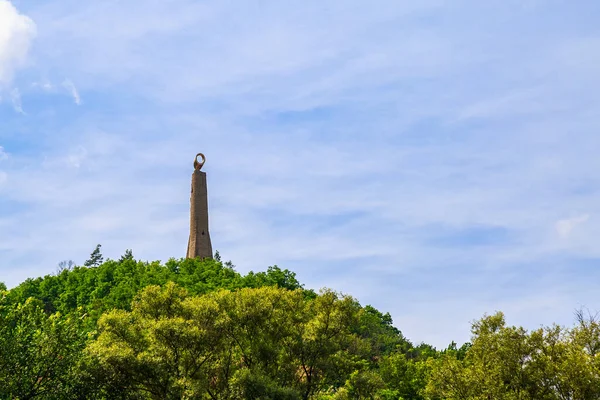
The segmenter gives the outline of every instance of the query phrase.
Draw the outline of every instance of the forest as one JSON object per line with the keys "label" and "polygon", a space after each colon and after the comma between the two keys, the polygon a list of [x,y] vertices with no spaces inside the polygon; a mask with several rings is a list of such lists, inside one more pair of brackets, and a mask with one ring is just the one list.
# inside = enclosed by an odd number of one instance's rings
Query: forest
{"label": "forest", "polygon": [[503,313],[496,312],[472,323],[470,342],[459,346],[453,342],[443,349],[409,341],[394,325],[391,316],[332,289],[313,290],[304,288],[291,271],[273,265],[263,272],[238,273],[231,262],[223,262],[217,252],[214,259],[170,259],[165,263],[136,261],[130,249],[118,260],[103,260],[99,245],[82,267],[63,262],[54,274],[29,279],[9,290],[2,284],[0,288],[0,399],[316,399],[457,400],[482,399],[533,400],[600,399],[600,323],[592,312],[574,309],[574,324],[569,327],[555,325],[532,330],[507,325]]}

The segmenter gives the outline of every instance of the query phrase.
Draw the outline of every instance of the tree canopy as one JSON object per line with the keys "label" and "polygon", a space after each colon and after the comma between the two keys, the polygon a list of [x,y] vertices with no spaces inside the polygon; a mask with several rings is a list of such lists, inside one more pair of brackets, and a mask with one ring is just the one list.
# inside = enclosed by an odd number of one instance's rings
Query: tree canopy
{"label": "tree canopy", "polygon": [[[500,311],[472,323],[472,341],[459,346],[454,342],[440,351],[424,343],[413,345],[393,323],[391,316],[348,296],[327,288],[317,292],[304,288],[293,272],[272,265],[262,272],[238,273],[232,263],[206,259],[170,259],[165,263],[136,261],[130,249],[118,260],[93,262],[81,267],[65,262],[53,275],[27,280],[11,290],[0,284],[0,398],[29,399],[284,399],[481,400],[485,399],[530,400],[600,399],[600,325],[595,315],[578,311],[573,327],[551,326],[528,331],[521,327],[508,326]],[[90,259],[101,260],[99,245],[94,252]]]}

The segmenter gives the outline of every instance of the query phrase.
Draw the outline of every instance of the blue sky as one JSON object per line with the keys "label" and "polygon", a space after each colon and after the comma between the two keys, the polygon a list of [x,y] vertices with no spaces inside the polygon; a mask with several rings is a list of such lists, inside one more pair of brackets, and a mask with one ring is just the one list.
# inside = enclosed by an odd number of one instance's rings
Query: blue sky
{"label": "blue sky", "polygon": [[201,150],[207,157],[212,245],[242,273],[275,264],[293,270],[308,288],[332,287],[389,313],[408,338],[444,347],[451,341],[468,341],[470,322],[496,310],[505,311],[509,323],[534,328],[550,323],[571,324],[574,310],[582,305],[597,311],[600,276],[600,156],[600,2],[547,0],[442,0],[361,2],[349,0],[290,2],[109,1],[95,2],[60,0],[49,2],[0,0],[0,280],[12,287],[27,278],[53,273],[61,260],[84,261],[97,243],[102,243],[105,257],[117,258],[128,248],[145,261],[185,256],[188,232],[189,186],[193,156]]}

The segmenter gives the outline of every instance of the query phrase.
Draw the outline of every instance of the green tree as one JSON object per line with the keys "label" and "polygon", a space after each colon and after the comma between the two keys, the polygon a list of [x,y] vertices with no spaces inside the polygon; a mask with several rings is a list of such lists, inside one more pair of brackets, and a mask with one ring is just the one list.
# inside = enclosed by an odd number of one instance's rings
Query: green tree
{"label": "green tree", "polygon": [[385,394],[383,398],[389,399],[420,400],[424,399],[424,390],[427,384],[428,380],[429,369],[427,365],[427,359],[419,359],[409,358],[403,353],[397,352],[384,357],[379,364],[379,373],[386,386]]}
{"label": "green tree", "polygon": [[432,373],[426,390],[430,398],[457,399],[481,399],[560,400],[564,399],[579,400],[590,400],[600,398],[600,366],[597,343],[600,343],[600,330],[594,318],[580,318],[577,325],[570,330],[557,326],[543,328],[530,332],[525,331],[522,327],[506,327],[503,313],[498,313],[491,316],[487,316],[474,323],[472,329],[473,334],[472,343],[462,360],[457,357],[458,351],[445,352],[439,359],[431,361]]}
{"label": "green tree", "polygon": [[393,326],[393,322],[390,313],[384,314],[368,304],[360,311],[358,323],[353,331],[366,340],[369,344],[368,352],[371,357],[380,357],[395,351],[406,352],[413,347],[410,342],[404,338],[400,330]]}
{"label": "green tree", "polygon": [[101,246],[102,245],[98,244],[90,255],[89,259],[85,261],[84,266],[89,267],[97,266],[103,263],[103,257],[101,253]]}
{"label": "green tree", "polygon": [[134,260],[134,257],[131,249],[126,249],[125,254],[120,257],[119,262],[123,262],[127,260]]}
{"label": "green tree", "polygon": [[197,299],[194,305],[184,301],[187,296],[186,291],[171,283],[163,289],[157,286],[152,286],[143,291],[134,302],[131,312],[116,310],[109,312],[99,320],[98,327],[100,334],[97,340],[89,346],[87,353],[95,362],[100,374],[113,379],[107,383],[113,386],[126,385],[125,389],[132,395],[143,393],[155,399],[179,399],[208,391],[214,366],[210,361],[216,359],[216,355],[220,348],[221,333],[219,325],[214,323],[218,316],[217,304],[207,299]]}
{"label": "green tree", "polygon": [[384,388],[385,384],[380,376],[373,371],[365,370],[367,371],[356,371],[351,374],[346,384],[347,393],[350,399],[361,400],[367,400],[380,399],[378,392]]}
{"label": "green tree", "polygon": [[443,355],[436,363],[430,384],[430,394],[434,393],[443,398],[452,399],[469,399],[482,398],[505,399],[511,398],[522,399],[529,399],[528,387],[529,383],[527,365],[528,358],[532,353],[527,333],[523,328],[506,327],[503,313],[497,313],[491,316],[486,316],[472,325],[473,343],[466,355],[464,361],[458,360],[456,352],[451,352]]}
{"label": "green tree", "polygon": [[51,398],[55,399],[70,398],[74,392],[76,367],[85,345],[86,335],[82,327],[81,318],[75,315],[65,316],[58,314],[47,315],[43,309],[43,305],[39,300],[29,299],[23,304],[8,304],[4,297],[0,302],[0,398],[30,399],[37,398]]}
{"label": "green tree", "polygon": [[308,399],[315,394],[330,387],[338,388],[343,386],[347,377],[355,368],[355,350],[361,353],[362,342],[352,331],[358,322],[360,306],[354,299],[348,296],[343,296],[331,290],[322,290],[316,298],[306,302],[303,319],[294,325],[295,333],[289,347],[296,360],[300,373],[299,385],[303,399]]}
{"label": "green tree", "polygon": [[296,274],[286,269],[283,270],[276,266],[269,266],[266,272],[259,272],[257,273],[251,272],[243,278],[245,286],[250,287],[275,286],[291,290],[302,289],[303,287],[296,278]]}
{"label": "green tree", "polygon": [[[354,366],[351,347],[359,339],[351,333],[351,326],[357,319],[358,304],[351,298],[325,290],[316,299],[307,300],[301,290],[292,291],[276,287],[248,288],[232,292],[223,290],[200,296],[190,297],[185,290],[170,282],[163,288],[151,286],[143,290],[132,304],[131,311],[117,310],[111,311],[101,317],[98,324],[99,336],[88,348],[87,353],[100,376],[113,377],[106,384],[127,389],[132,394],[144,393],[153,398],[201,398],[205,396],[216,399],[239,398],[241,393],[250,398],[307,398],[333,385],[343,386],[347,375],[341,374]],[[340,375],[344,378],[339,385]]]}
{"label": "green tree", "polygon": [[280,385],[269,377],[257,370],[241,369],[235,375],[232,380],[232,398],[236,399],[257,400],[299,400],[300,396],[298,392],[291,388],[278,386]]}

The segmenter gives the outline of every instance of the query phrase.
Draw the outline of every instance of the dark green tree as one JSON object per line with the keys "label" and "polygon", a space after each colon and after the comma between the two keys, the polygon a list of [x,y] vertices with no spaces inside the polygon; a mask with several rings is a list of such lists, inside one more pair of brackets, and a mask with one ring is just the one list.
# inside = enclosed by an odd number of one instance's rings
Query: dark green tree
{"label": "dark green tree", "polygon": [[134,260],[133,254],[131,249],[126,249],[125,254],[120,257],[119,262],[122,262],[126,260]]}
{"label": "dark green tree", "polygon": [[97,266],[103,263],[103,257],[100,249],[102,244],[98,244],[94,250],[91,254],[89,259],[85,261],[84,266],[88,267]]}

